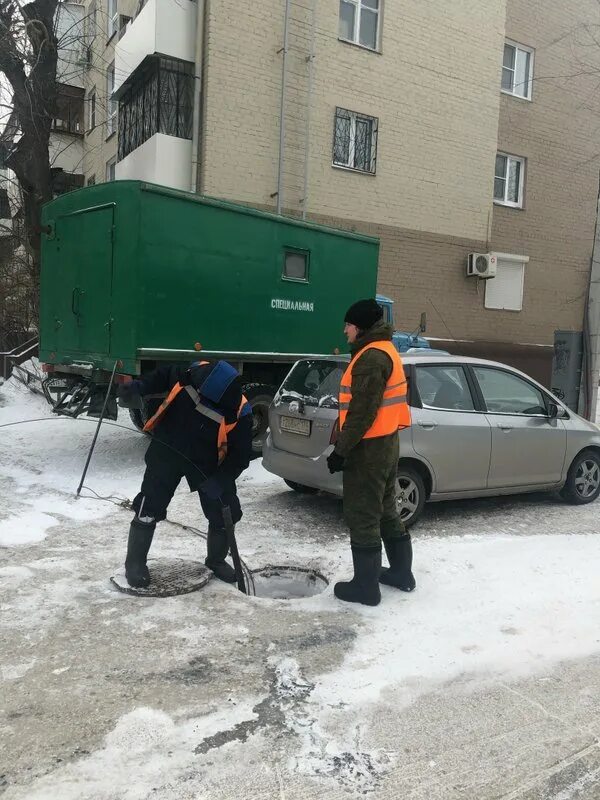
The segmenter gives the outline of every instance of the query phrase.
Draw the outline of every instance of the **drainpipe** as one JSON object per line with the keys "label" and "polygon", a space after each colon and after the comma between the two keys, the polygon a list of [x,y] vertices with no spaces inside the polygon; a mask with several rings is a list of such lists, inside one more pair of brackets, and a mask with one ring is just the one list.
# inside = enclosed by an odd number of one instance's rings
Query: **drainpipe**
{"label": "drainpipe", "polygon": [[199,137],[200,133],[202,86],[202,77],[204,42],[204,31],[207,0],[197,3],[197,16],[194,73],[194,91],[192,125],[192,146],[190,191],[196,193],[198,186]]}
{"label": "drainpipe", "polygon": [[281,87],[280,110],[280,125],[279,148],[277,191],[277,204],[276,208],[277,214],[282,214],[283,173],[285,130],[285,102],[287,75],[287,60],[289,33],[289,20],[291,0],[286,0],[285,8],[283,49],[278,52],[282,52],[282,74]]}
{"label": "drainpipe", "polygon": [[600,378],[600,223],[600,189],[597,201],[597,212],[594,237],[594,243],[590,268],[590,274],[584,320],[583,342],[584,346],[584,359],[582,375],[582,391],[580,397],[580,403],[583,407],[583,415],[594,423],[598,409],[598,385]]}
{"label": "drainpipe", "polygon": [[317,0],[313,0],[312,11],[312,24],[310,52],[307,58],[308,64],[308,84],[307,101],[306,120],[305,143],[304,182],[302,208],[302,219],[305,220],[307,215],[308,195],[308,185],[310,162],[310,122],[314,83],[315,36],[316,24],[316,16]]}

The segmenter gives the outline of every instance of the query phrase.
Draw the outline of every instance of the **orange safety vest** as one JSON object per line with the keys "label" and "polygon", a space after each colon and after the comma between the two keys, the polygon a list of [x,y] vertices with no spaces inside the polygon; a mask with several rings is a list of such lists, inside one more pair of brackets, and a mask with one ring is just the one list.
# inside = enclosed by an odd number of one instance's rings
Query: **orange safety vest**
{"label": "orange safety vest", "polygon": [[368,349],[378,349],[390,356],[393,366],[392,372],[388,380],[377,415],[372,425],[365,434],[363,438],[374,438],[389,435],[397,431],[410,426],[411,422],[410,411],[407,401],[407,384],[401,358],[392,341],[377,341],[367,345],[354,356],[342,377],[339,394],[339,426],[341,431],[345,422],[352,397],[352,374],[355,363]]}
{"label": "orange safety vest", "polygon": [[195,410],[219,424],[217,440],[218,460],[219,465],[227,455],[227,437],[236,426],[239,419],[243,412],[247,411],[245,407],[250,405],[243,394],[237,414],[238,419],[232,423],[227,424],[223,416],[217,411],[205,405],[196,389],[191,386],[183,386],[178,381],[172,389],[155,414],[144,425],[143,432],[149,432],[153,430],[180,392],[185,389],[195,403]]}

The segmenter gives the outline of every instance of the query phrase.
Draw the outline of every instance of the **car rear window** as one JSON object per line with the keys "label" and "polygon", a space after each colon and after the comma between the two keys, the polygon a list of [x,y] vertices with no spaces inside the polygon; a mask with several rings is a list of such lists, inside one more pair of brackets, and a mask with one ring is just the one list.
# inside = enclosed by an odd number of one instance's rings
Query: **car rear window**
{"label": "car rear window", "polygon": [[346,365],[332,361],[310,360],[305,360],[296,364],[283,383],[279,391],[279,396],[281,400],[301,399],[305,405],[333,408],[337,408],[340,382]]}
{"label": "car rear window", "polygon": [[436,365],[426,366],[419,365],[416,370],[418,391],[424,407],[437,408],[445,410],[460,410],[469,411],[474,410],[474,404],[464,371],[461,366],[449,365],[440,366]]}

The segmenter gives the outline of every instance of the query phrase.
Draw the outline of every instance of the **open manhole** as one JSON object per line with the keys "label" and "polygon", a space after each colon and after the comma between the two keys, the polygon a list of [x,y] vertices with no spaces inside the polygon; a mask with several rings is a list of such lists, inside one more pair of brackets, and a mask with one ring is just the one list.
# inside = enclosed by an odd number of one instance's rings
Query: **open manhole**
{"label": "open manhole", "polygon": [[169,597],[194,592],[204,587],[213,576],[212,571],[206,567],[203,563],[179,558],[172,559],[164,558],[148,559],[148,566],[151,580],[148,588],[135,588],[128,585],[123,566],[110,580],[119,591],[129,594],[144,597]]}
{"label": "open manhole", "polygon": [[312,569],[294,566],[266,566],[266,567],[252,571],[252,575],[256,597],[274,599],[297,599],[311,597],[324,591],[327,587],[329,582],[322,574]]}

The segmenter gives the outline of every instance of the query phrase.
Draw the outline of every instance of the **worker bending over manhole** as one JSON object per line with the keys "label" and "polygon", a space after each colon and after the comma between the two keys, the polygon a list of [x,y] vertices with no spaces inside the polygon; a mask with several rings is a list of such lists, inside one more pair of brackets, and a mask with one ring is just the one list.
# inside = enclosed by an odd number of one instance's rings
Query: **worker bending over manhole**
{"label": "worker bending over manhole", "polygon": [[225,561],[229,551],[229,542],[224,519],[224,509],[230,509],[232,523],[236,524],[243,517],[236,487],[236,478],[249,466],[252,450],[252,414],[250,405],[242,393],[242,382],[239,373],[226,362],[196,361],[188,368],[165,366],[119,387],[119,397],[123,405],[131,406],[139,398],[149,395],[167,395],[157,411],[145,424],[144,431],[152,433],[152,440],[145,455],[146,469],[140,491],[132,503],[136,514],[130,526],[125,567],[126,580],[131,587],[144,588],[151,584],[147,561],[157,522],[165,519],[169,504],[182,478],[186,479],[191,491],[198,491],[201,507],[208,521],[207,554],[205,563],[219,579],[232,584],[236,579],[235,570]]}

